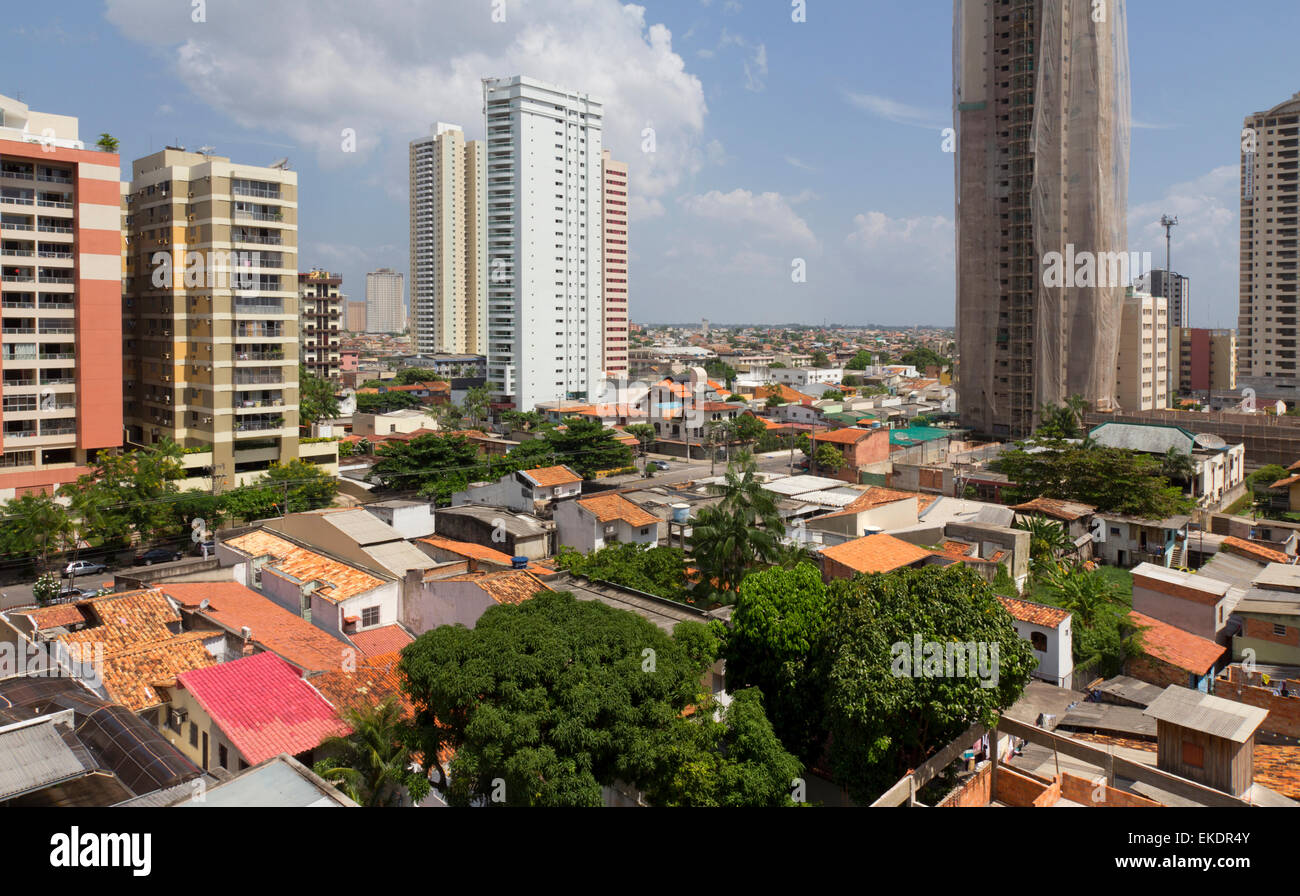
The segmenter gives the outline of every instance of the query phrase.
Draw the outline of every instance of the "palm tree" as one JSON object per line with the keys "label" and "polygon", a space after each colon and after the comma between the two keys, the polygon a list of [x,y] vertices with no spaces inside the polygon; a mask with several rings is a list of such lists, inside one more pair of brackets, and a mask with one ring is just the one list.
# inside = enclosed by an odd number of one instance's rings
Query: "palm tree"
{"label": "palm tree", "polygon": [[751,452],[742,450],[728,466],[724,482],[720,484],[712,484],[707,488],[711,495],[723,497],[719,506],[733,512],[737,512],[751,524],[757,521],[771,531],[784,532],[784,522],[779,513],[776,495],[763,487],[757,477],[758,471],[756,460]]}
{"label": "palm tree", "polygon": [[1173,484],[1181,485],[1184,489],[1190,484],[1195,474],[1195,467],[1190,454],[1185,454],[1170,446],[1165,455],[1161,457],[1162,474]]}
{"label": "palm tree", "polygon": [[1013,524],[1014,528],[1028,532],[1030,536],[1030,559],[1038,573],[1055,566],[1057,558],[1063,553],[1069,550],[1072,544],[1064,527],[1060,523],[1034,516],[1024,518]]}
{"label": "palm tree", "polygon": [[399,806],[411,801],[418,803],[428,794],[430,786],[427,776],[412,770],[411,728],[403,719],[404,709],[395,697],[390,697],[378,705],[351,709],[344,714],[344,719],[353,730],[348,735],[331,737],[322,744],[322,749],[331,755],[315,763],[315,772],[341,789],[352,799],[363,806]]}
{"label": "palm tree", "polygon": [[117,152],[119,147],[119,141],[111,135],[107,133],[101,133],[95,145],[102,151],[113,153]]}

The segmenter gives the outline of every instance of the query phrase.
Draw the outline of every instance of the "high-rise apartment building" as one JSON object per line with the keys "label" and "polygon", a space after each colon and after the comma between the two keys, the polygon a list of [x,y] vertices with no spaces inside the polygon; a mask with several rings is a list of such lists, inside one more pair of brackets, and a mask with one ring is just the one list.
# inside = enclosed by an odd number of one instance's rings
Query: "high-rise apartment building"
{"label": "high-rise apartment building", "polygon": [[1237,352],[1235,331],[1230,329],[1184,328],[1171,328],[1170,336],[1171,370],[1175,379],[1174,388],[1180,394],[1187,394],[1231,391],[1236,389]]}
{"label": "high-rise apartment building", "polygon": [[345,301],[346,328],[349,332],[359,334],[367,331],[366,305],[365,301]]}
{"label": "high-rise apartment building", "polygon": [[1116,398],[1120,408],[1129,411],[1145,411],[1167,408],[1170,374],[1168,310],[1167,299],[1129,289],[1125,298],[1122,309],[1116,365]]}
{"label": "high-rise apartment building", "polygon": [[1066,0],[962,0],[955,5],[954,78],[958,380],[959,408],[963,422],[981,434],[1017,438],[1031,433],[1041,404],[1061,405],[1075,393],[1101,409],[1114,400],[1117,342],[1122,302],[1129,279],[1126,224],[1130,112],[1125,2],[1107,2],[1104,21],[1094,21],[1096,4]]}
{"label": "high-rise apartment building", "polygon": [[341,383],[340,335],[345,297],[341,292],[342,275],[315,269],[298,274],[300,356],[301,364],[317,377],[333,383]]}
{"label": "high-rise apartment building", "polygon": [[1270,110],[1247,116],[1242,134],[1240,280],[1238,340],[1238,378],[1240,386],[1250,386],[1263,398],[1300,400],[1300,381],[1297,321],[1300,310],[1297,265],[1300,261],[1300,170],[1300,92]]}
{"label": "high-rise apartment building", "polygon": [[607,379],[627,379],[628,371],[628,164],[612,160],[610,150],[602,150],[602,182],[603,272],[604,276],[603,303],[604,352],[602,368]]}
{"label": "high-rise apartment building", "polygon": [[238,164],[219,156],[169,148],[134,161],[128,198],[127,276],[123,311],[126,398],[125,413],[130,443],[152,446],[166,437],[185,447],[211,447],[214,487],[225,488],[254,477],[274,462],[288,462],[298,457],[298,403],[297,174],[285,168]]}
{"label": "high-rise apartment building", "polygon": [[1190,328],[1190,312],[1189,303],[1190,285],[1189,278],[1176,272],[1171,273],[1163,269],[1155,269],[1142,274],[1134,280],[1134,288],[1138,291],[1166,298],[1168,303],[1171,328]]}
{"label": "high-rise apartment building", "polygon": [[97,451],[122,445],[121,310],[122,242],[119,155],[84,149],[75,117],[36,112],[17,100],[0,95],[0,304],[4,321],[0,344],[0,501],[34,491],[49,491],[83,474]]}
{"label": "high-rise apartment building", "polygon": [[404,285],[404,275],[389,268],[383,268],[366,274],[366,332],[394,334],[403,332],[407,327],[407,317],[403,301]]}
{"label": "high-rise apartment building", "polygon": [[483,141],[466,141],[460,126],[438,123],[432,135],[411,142],[409,151],[411,314],[414,343],[417,352],[485,353],[486,349],[487,267],[485,200],[486,178],[486,147]]}
{"label": "high-rise apartment building", "polygon": [[602,104],[593,97],[524,77],[485,79],[483,85],[487,125],[488,287],[488,384],[496,402],[529,411],[540,401],[587,400],[598,394],[604,353],[603,246]]}

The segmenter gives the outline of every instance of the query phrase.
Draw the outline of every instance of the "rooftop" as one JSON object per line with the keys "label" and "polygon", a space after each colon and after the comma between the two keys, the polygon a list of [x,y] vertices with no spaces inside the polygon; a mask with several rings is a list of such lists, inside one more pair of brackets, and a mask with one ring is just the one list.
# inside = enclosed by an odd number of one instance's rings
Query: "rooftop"
{"label": "rooftop", "polygon": [[524,570],[505,570],[490,572],[476,572],[443,578],[439,582],[469,582],[477,585],[497,603],[503,605],[517,605],[535,597],[538,593],[553,590],[531,573]]}
{"label": "rooftop", "polygon": [[886,534],[874,534],[823,549],[822,555],[858,572],[865,573],[888,572],[914,564],[932,555],[931,551]]}
{"label": "rooftop", "polygon": [[368,657],[397,652],[415,640],[401,625],[391,624],[356,633],[349,636],[352,643]]}
{"label": "rooftop", "polygon": [[1074,521],[1096,513],[1096,508],[1082,503],[1058,500],[1044,497],[1039,497],[1012,507],[1017,511],[1027,513],[1038,513],[1056,519],[1066,521]]}
{"label": "rooftop", "polygon": [[617,493],[577,499],[577,504],[595,516],[598,522],[605,523],[619,520],[635,527],[657,526],[659,519]]}
{"label": "rooftop", "polygon": [[582,481],[581,477],[568,467],[562,465],[520,471],[520,475],[524,476],[537,487],[550,487],[578,483]]}
{"label": "rooftop", "polygon": [[239,550],[251,559],[266,556],[274,558],[275,562],[264,567],[280,572],[302,583],[314,581],[324,583],[314,593],[336,603],[372,590],[383,585],[384,581],[343,562],[300,546],[265,529],[259,530],[222,542],[223,546]]}
{"label": "rooftop", "polygon": [[1175,667],[1199,676],[1207,674],[1225,653],[1227,648],[1215,642],[1192,634],[1162,621],[1132,610],[1128,615],[1134,625],[1141,628],[1142,648],[1145,653]]}
{"label": "rooftop", "polygon": [[459,541],[435,535],[417,539],[422,542],[460,556],[473,559],[487,561],[505,566],[510,566],[512,560],[511,556],[502,552],[474,543]]}
{"label": "rooftop", "polygon": [[295,755],[314,748],[329,736],[346,734],[349,729],[339,720],[333,707],[301,677],[298,671],[273,653],[265,653],[182,674],[179,685],[189,691],[247,761],[254,765],[282,753]]}
{"label": "rooftop", "polygon": [[1162,721],[1239,743],[1247,741],[1268,715],[1267,710],[1242,704],[1181,687],[1170,686],[1146,708],[1146,714]]}
{"label": "rooftop", "polygon": [[1069,612],[1059,608],[1013,598],[999,596],[998,599],[1011,616],[1016,620],[1048,628],[1057,628],[1072,616]]}

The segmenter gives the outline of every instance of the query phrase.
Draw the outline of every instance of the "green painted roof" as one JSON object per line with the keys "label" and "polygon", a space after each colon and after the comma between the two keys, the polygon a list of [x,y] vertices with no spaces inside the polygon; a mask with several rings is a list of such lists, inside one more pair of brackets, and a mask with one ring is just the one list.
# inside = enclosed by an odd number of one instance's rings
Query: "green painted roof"
{"label": "green painted roof", "polygon": [[900,444],[904,445],[931,441],[952,436],[953,430],[934,427],[918,426],[913,426],[902,428],[890,429],[890,444]]}

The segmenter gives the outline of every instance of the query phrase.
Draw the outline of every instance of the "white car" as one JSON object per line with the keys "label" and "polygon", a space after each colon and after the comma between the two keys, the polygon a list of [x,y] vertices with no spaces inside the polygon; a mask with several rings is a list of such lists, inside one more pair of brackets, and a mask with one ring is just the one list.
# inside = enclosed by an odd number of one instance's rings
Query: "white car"
{"label": "white car", "polygon": [[106,564],[83,560],[78,560],[70,563],[65,567],[63,573],[64,577],[70,577],[101,574],[108,571]]}

